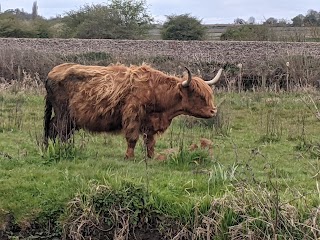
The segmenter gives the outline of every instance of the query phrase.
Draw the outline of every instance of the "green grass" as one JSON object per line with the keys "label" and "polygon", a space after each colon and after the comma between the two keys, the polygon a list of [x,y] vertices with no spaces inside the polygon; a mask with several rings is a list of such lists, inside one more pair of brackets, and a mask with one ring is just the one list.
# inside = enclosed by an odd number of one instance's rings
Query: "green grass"
{"label": "green grass", "polygon": [[[233,194],[238,185],[259,186],[278,194],[281,202],[289,202],[301,210],[302,215],[310,208],[319,206],[320,202],[316,184],[320,179],[320,123],[301,100],[304,94],[288,94],[254,93],[231,94],[221,93],[216,96],[217,100],[225,99],[220,108],[220,122],[212,121],[195,121],[181,117],[176,119],[166,133],[159,137],[156,146],[157,153],[169,148],[177,148],[182,151],[173,154],[167,161],[148,160],[147,166],[144,160],[144,149],[141,142],[137,144],[135,161],[123,160],[126,144],[123,136],[102,134],[96,135],[81,131],[76,133],[71,149],[66,149],[62,154],[59,147],[53,145],[47,150],[43,150],[40,145],[42,134],[42,121],[44,106],[43,96],[28,94],[14,94],[2,92],[0,98],[0,214],[12,213],[18,223],[31,221],[35,219],[66,219],[67,204],[79,194],[89,194],[93,184],[108,186],[113,189],[122,189],[124,182],[143,187],[147,193],[149,203],[155,211],[185,222],[193,222],[195,206],[199,206],[203,213],[209,210],[211,202]],[[213,143],[212,152],[202,149],[191,152],[188,148],[193,143],[199,144],[200,138],[210,139]],[[319,107],[319,93],[314,93],[313,98]],[[235,221],[232,211],[231,216],[229,223]]]}

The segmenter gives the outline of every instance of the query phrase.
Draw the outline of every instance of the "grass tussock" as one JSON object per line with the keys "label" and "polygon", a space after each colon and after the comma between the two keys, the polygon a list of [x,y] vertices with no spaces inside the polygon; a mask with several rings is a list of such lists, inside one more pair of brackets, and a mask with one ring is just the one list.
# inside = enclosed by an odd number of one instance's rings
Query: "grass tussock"
{"label": "grass tussock", "polygon": [[246,185],[236,187],[232,193],[223,198],[214,200],[207,215],[203,216],[201,227],[197,228],[195,234],[201,239],[207,239],[210,235],[210,239],[218,237],[218,239],[272,239],[276,238],[285,239],[315,239],[320,236],[319,225],[319,209],[315,208],[308,211],[303,217],[299,214],[298,209],[289,203],[285,203],[280,201],[276,191],[271,191],[259,186],[254,187]]}
{"label": "grass tussock", "polygon": [[152,218],[152,212],[146,202],[146,191],[142,188],[129,183],[123,183],[117,190],[113,189],[109,186],[103,185],[94,185],[90,188],[90,192],[86,194],[78,194],[73,200],[69,202],[63,227],[64,238],[79,240],[77,239],[88,239],[93,237],[96,239],[127,239],[134,236],[135,229],[145,229],[152,227],[152,221],[156,220]]}

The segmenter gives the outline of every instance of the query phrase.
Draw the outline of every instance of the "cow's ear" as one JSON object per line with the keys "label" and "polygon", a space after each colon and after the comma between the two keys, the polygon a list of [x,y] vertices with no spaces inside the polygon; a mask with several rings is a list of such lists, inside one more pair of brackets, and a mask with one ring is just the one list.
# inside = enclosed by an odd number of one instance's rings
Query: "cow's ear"
{"label": "cow's ear", "polygon": [[182,84],[180,83],[177,85],[178,89],[178,93],[181,99],[186,98],[189,96],[190,92],[189,93],[189,88],[187,87],[182,86]]}
{"label": "cow's ear", "polygon": [[187,87],[183,86],[182,82],[180,82],[179,84],[178,82],[178,87],[180,91],[185,91],[189,89],[189,87]]}
{"label": "cow's ear", "polygon": [[179,94],[182,96],[187,93],[187,92],[189,88],[187,87],[185,87],[181,84],[183,83],[178,83],[177,87],[178,87]]}

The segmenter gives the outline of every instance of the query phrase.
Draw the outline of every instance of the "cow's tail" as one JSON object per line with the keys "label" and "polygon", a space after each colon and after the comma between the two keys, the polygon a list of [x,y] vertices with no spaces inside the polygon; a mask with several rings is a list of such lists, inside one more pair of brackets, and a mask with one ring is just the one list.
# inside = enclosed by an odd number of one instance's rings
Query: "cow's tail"
{"label": "cow's tail", "polygon": [[47,80],[45,84],[46,85],[47,95],[45,98],[45,104],[44,121],[44,143],[46,147],[48,144],[48,140],[50,133],[50,125],[52,113],[52,107],[53,107],[51,102],[50,101],[48,97],[48,91]]}

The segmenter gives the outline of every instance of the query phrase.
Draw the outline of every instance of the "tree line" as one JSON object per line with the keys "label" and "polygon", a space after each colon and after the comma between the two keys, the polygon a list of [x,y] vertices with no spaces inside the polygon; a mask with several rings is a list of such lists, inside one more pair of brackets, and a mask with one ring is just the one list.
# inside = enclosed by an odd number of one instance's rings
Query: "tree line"
{"label": "tree line", "polygon": [[[65,16],[57,16],[53,18],[47,19],[38,14],[38,6],[36,0],[33,4],[31,14],[19,9],[9,9],[2,12],[0,7],[0,37],[33,38],[80,38],[91,39],[95,38],[100,39],[147,39],[149,34],[149,30],[153,28],[155,22],[148,10],[146,0],[109,0],[107,3],[101,4],[84,5],[77,10],[73,10],[66,13]],[[206,35],[206,28],[199,19],[188,14],[166,16],[166,17],[161,29],[161,38],[165,40],[204,40]],[[238,35],[246,35],[249,40],[265,40],[266,31],[255,23],[255,19],[251,17],[246,21],[239,18],[234,20],[235,25],[239,25],[242,27],[229,28],[226,33],[222,36],[222,40],[237,40]],[[259,25],[266,26],[320,26],[320,12],[310,9],[306,15],[301,14],[293,18],[291,24],[282,19],[269,18]],[[257,39],[252,39],[252,35]],[[242,37],[242,41],[247,39]]]}
{"label": "tree line", "polygon": [[[303,27],[311,27],[320,26],[320,11],[318,12],[312,9],[308,11],[306,15],[300,14],[292,18],[290,22],[289,20],[282,18],[283,19],[279,19],[272,17],[270,17],[266,19],[262,23],[262,25],[277,26],[282,26]],[[252,25],[257,24],[255,19],[254,17],[250,17],[247,21],[241,18],[237,18],[234,20],[234,24],[241,25]]]}

